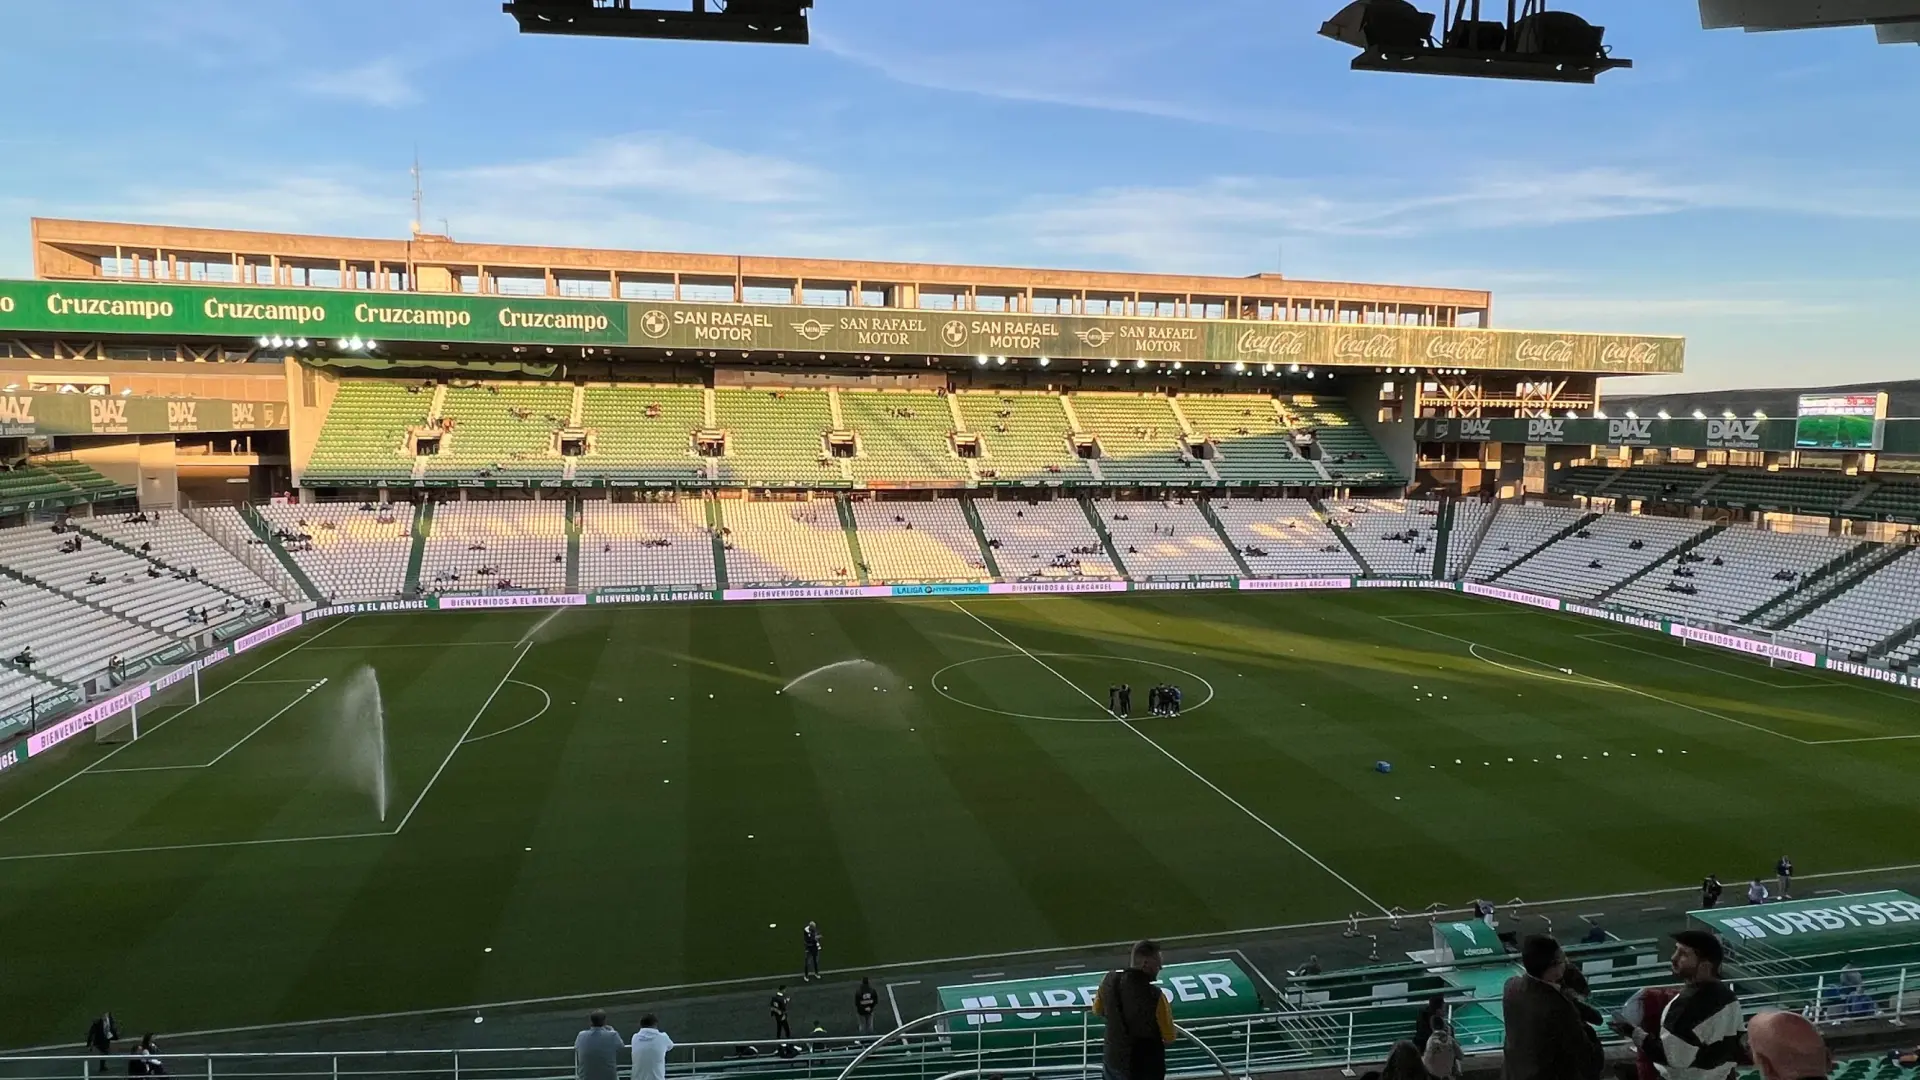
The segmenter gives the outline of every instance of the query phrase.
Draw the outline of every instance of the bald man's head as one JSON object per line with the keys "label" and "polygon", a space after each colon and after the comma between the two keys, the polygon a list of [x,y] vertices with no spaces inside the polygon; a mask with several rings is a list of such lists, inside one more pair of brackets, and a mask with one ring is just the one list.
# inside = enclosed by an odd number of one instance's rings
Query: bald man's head
{"label": "bald man's head", "polygon": [[1833,1061],[1822,1037],[1814,1026],[1800,1014],[1785,1012],[1767,1012],[1756,1015],[1749,1023],[1749,1043],[1753,1058],[1764,1080],[1808,1080],[1827,1077]]}

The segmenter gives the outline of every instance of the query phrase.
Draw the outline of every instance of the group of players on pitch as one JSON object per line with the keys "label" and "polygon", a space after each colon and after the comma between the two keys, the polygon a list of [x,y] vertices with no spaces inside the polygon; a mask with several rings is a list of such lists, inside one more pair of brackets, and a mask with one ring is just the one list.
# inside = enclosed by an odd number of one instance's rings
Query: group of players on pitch
{"label": "group of players on pitch", "polygon": [[[1148,689],[1148,702],[1151,716],[1178,716],[1184,699],[1181,691],[1177,685],[1161,684]],[[1109,711],[1114,717],[1124,719],[1131,716],[1132,692],[1129,684],[1122,683],[1109,686]]]}

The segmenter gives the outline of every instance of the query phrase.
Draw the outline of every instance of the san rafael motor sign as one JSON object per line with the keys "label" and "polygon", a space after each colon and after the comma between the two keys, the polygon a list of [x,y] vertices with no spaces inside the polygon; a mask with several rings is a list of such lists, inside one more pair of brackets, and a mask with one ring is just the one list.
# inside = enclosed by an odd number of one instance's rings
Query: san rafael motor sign
{"label": "san rafael motor sign", "polygon": [[[1079,1037],[1083,1008],[1091,1005],[1105,972],[1096,970],[1048,977],[997,982],[979,982],[938,988],[941,1010],[978,1009],[982,1011],[948,1020],[948,1029],[956,1035],[979,1033],[988,1045]],[[1156,981],[1168,999],[1176,1022],[1254,1014],[1262,1008],[1256,988],[1241,968],[1230,960],[1165,965]],[[1096,1032],[1103,1023],[1095,1018],[1089,1021]],[[1053,1036],[1036,1034],[1046,1029],[1055,1029]]]}
{"label": "san rafael motor sign", "polygon": [[1920,943],[1920,901],[1901,891],[1879,892],[1690,912],[1690,918],[1719,934],[1737,952],[1744,946],[1757,946],[1776,953],[1805,954]]}

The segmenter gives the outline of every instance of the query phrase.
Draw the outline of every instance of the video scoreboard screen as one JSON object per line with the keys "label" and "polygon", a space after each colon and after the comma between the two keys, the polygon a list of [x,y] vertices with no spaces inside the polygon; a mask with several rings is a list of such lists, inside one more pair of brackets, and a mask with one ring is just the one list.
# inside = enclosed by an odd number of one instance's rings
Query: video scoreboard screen
{"label": "video scoreboard screen", "polygon": [[1805,395],[1799,396],[1795,440],[1796,447],[1802,449],[1877,451],[1882,445],[1888,397],[1885,392],[1872,393]]}

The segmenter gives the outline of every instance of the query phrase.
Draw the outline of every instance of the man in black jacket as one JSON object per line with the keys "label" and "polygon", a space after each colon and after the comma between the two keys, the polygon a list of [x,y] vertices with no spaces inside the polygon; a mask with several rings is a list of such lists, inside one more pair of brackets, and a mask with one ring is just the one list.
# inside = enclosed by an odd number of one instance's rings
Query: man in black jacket
{"label": "man in black jacket", "polygon": [[1739,1001],[1720,975],[1725,953],[1719,938],[1707,930],[1686,930],[1673,935],[1675,946],[1671,961],[1672,971],[1686,984],[1662,1012],[1657,1030],[1637,1029],[1623,1021],[1615,1022],[1615,1031],[1631,1039],[1658,1068],[1665,1080],[1724,1080],[1732,1074],[1739,1061],[1745,1022]]}
{"label": "man in black jacket", "polygon": [[1155,941],[1143,940],[1133,947],[1129,968],[1110,972],[1101,983],[1091,1008],[1092,1014],[1104,1019],[1103,1080],[1164,1080],[1166,1072],[1165,1048],[1174,1041],[1175,1033],[1168,998],[1154,982],[1162,967],[1161,950]]}
{"label": "man in black jacket", "polygon": [[113,1041],[118,1038],[117,1026],[111,1013],[104,1013],[90,1024],[86,1037],[86,1046],[96,1056],[98,1069],[104,1074]]}
{"label": "man in black jacket", "polygon": [[1509,978],[1503,993],[1505,1033],[1502,1080],[1598,1080],[1604,1070],[1604,1056],[1596,1031],[1583,1020],[1580,1005],[1560,984],[1568,964],[1556,939],[1546,935],[1530,935],[1522,941],[1521,956],[1524,974]]}

